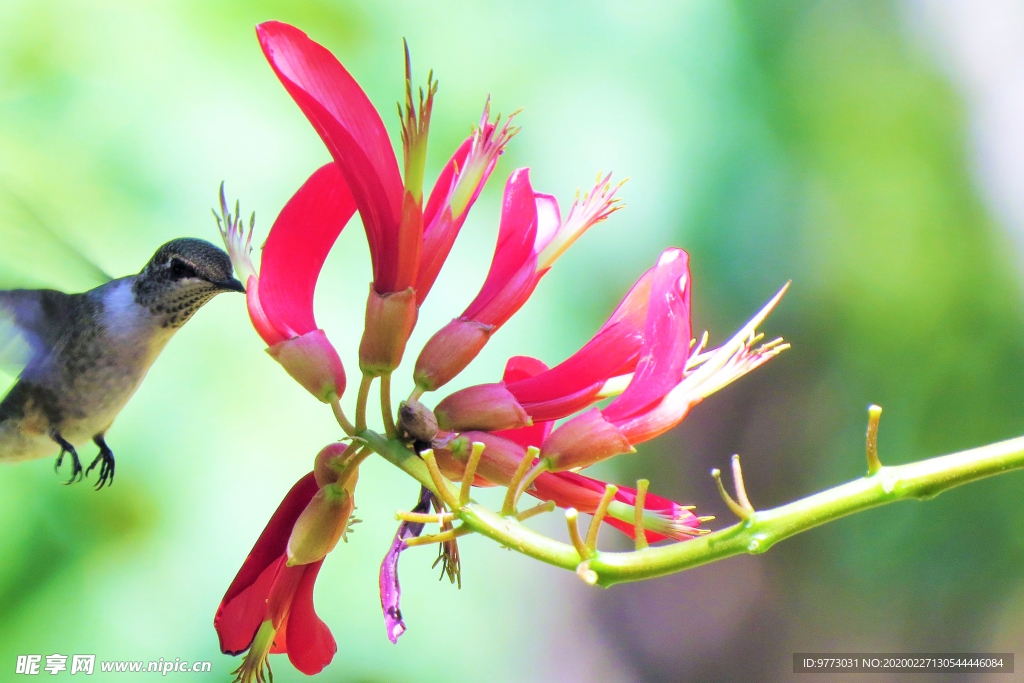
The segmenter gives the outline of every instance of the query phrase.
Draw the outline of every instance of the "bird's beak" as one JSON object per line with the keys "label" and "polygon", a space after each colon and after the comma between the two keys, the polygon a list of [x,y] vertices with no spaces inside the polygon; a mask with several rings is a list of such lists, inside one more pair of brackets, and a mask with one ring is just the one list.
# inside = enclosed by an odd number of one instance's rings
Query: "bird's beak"
{"label": "bird's beak", "polygon": [[221,289],[227,291],[233,291],[241,293],[245,293],[246,290],[244,285],[236,278],[231,278],[227,280],[214,283]]}

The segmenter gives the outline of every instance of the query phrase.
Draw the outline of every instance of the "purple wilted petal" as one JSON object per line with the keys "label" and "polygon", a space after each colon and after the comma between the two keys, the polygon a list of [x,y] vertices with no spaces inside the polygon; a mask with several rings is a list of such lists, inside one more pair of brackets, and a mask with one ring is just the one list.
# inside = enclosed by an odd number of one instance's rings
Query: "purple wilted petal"
{"label": "purple wilted petal", "polygon": [[[398,577],[398,563],[401,552],[407,548],[405,539],[418,537],[422,532],[425,524],[402,521],[399,526],[392,544],[381,565],[379,580],[381,602],[388,638],[393,644],[397,644],[397,640],[406,630],[399,606],[401,592]],[[419,502],[411,511],[419,513],[425,513],[430,511],[432,494],[427,488],[421,487]]]}

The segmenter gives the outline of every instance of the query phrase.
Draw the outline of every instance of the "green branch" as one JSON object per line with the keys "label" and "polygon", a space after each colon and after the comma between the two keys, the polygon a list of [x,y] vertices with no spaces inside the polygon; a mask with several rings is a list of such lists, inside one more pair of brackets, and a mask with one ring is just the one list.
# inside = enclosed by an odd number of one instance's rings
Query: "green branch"
{"label": "green branch", "polygon": [[[780,541],[817,526],[866,509],[901,500],[925,500],[954,487],[1012,470],[1024,468],[1024,436],[1010,440],[900,466],[876,467],[877,457],[870,439],[868,450],[873,473],[847,483],[775,508],[754,511],[739,507],[746,516],[737,524],[691,540],[626,552],[593,551],[585,561],[573,545],[553,540],[528,528],[513,516],[504,516],[473,502],[454,510],[464,526],[516,551],[550,564],[575,571],[589,583],[605,586],[662,576],[737,555],[763,553]],[[400,443],[368,430],[359,435],[377,452],[435,493],[437,489],[425,462]],[[458,500],[459,488],[445,480],[451,496]]]}

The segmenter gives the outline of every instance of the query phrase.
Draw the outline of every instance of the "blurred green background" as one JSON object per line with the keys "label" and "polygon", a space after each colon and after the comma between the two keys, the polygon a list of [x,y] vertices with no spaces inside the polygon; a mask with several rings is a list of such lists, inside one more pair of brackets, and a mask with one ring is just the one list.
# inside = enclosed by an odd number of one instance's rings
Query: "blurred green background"
{"label": "blurred green background", "polygon": [[[397,131],[394,103],[402,94],[401,38],[409,38],[418,83],[431,67],[441,82],[431,133],[432,174],[469,131],[490,92],[495,110],[516,110],[523,130],[503,156],[425,308],[410,350],[463,308],[490,263],[503,181],[515,167],[530,165],[535,188],[568,200],[601,169],[632,178],[621,193],[629,207],[586,235],[547,277],[529,303],[452,387],[498,378],[505,357],[524,352],[557,363],[586,341],[630,285],[670,245],[692,254],[694,326],[723,341],[788,278],[795,284],[765,328],[792,341],[795,349],[699,406],[676,431],[595,471],[622,483],[649,476],[654,491],[731,522],[707,472],[741,452],[754,505],[777,505],[861,474],[865,407],[873,401],[885,407],[879,442],[884,462],[902,462],[1024,434],[1023,179],[1021,120],[1024,10],[1012,3],[866,2],[395,2],[0,2],[0,7],[0,265],[29,286],[88,286],[40,222],[116,276],[138,271],[158,245],[177,236],[217,237],[210,211],[220,181],[256,215],[260,237],[289,196],[329,155],[261,57],[252,25],[271,18],[294,23],[336,53]],[[340,644],[326,681],[789,681],[793,651],[1014,651],[1024,629],[1020,474],[1011,474],[959,489],[926,503],[886,506],[804,534],[759,557],[737,558],[671,577],[603,591],[478,538],[463,540],[463,590],[438,582],[431,549],[407,553],[401,572],[408,632],[395,647],[385,637],[377,593],[377,569],[394,531],[393,511],[413,504],[417,486],[384,461],[365,464],[356,495],[361,526],[326,562],[317,585],[317,608]],[[17,654],[93,653],[101,660],[213,660],[216,675],[172,674],[168,677],[225,679],[239,661],[219,654],[211,620],[223,592],[284,492],[338,433],[330,414],[265,356],[239,296],[225,295],[208,304],[174,339],[107,437],[119,459],[114,488],[62,487],[49,459],[0,467],[0,671],[11,677]],[[329,260],[318,292],[317,315],[353,372],[370,267],[361,228],[353,222]],[[306,679],[275,657],[276,681]],[[411,388],[404,370],[395,396]],[[553,518],[538,526],[562,534]]]}

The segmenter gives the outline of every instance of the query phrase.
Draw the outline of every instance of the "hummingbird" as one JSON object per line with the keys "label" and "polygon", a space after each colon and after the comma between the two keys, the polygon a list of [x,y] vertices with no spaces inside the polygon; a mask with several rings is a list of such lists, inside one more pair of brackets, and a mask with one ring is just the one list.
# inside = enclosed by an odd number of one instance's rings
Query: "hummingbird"
{"label": "hummingbird", "polygon": [[[21,369],[17,381],[0,403],[0,461],[20,461],[56,455],[55,472],[59,470],[66,454],[71,459],[71,477],[66,483],[83,480],[98,465],[97,491],[113,481],[115,465],[113,453],[104,439],[108,428],[141,384],[147,372],[170,338],[206,303],[222,291],[245,292],[243,284],[232,275],[232,264],[226,252],[201,239],[179,238],[162,245],[138,274],[113,280],[83,293],[69,294],[50,289],[24,289],[0,290],[0,364]],[[76,449],[91,440],[100,451],[84,472]]]}

